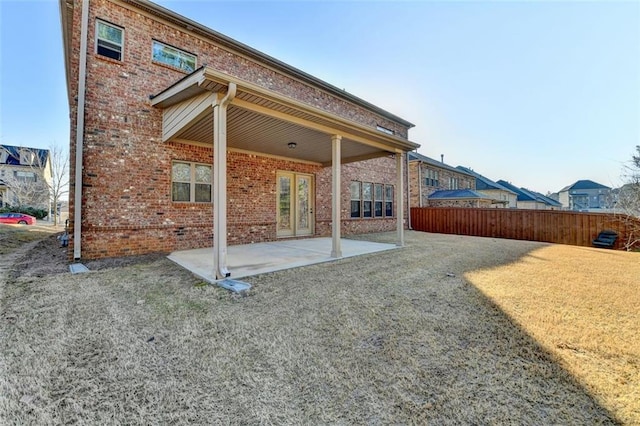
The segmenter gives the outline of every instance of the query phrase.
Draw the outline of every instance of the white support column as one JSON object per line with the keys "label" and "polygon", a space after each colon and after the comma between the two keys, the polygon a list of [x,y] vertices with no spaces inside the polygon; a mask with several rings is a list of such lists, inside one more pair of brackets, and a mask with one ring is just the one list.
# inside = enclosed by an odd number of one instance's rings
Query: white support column
{"label": "white support column", "polygon": [[334,135],[331,137],[332,145],[332,246],[331,257],[336,258],[342,257],[341,244],[340,237],[341,239],[341,141],[342,137],[339,135]]}
{"label": "white support column", "polygon": [[396,245],[401,247],[404,246],[404,194],[404,179],[402,155],[402,151],[398,151],[395,153],[396,163],[397,180],[396,189],[397,223],[397,240]]}
{"label": "white support column", "polygon": [[213,105],[214,139],[213,184],[214,188],[213,201],[214,240],[213,244],[214,266],[214,274],[217,279],[223,279],[229,277],[230,273],[227,268],[227,163],[227,108],[229,104],[235,96],[237,86],[233,83],[229,83],[228,92],[224,97],[218,96]]}

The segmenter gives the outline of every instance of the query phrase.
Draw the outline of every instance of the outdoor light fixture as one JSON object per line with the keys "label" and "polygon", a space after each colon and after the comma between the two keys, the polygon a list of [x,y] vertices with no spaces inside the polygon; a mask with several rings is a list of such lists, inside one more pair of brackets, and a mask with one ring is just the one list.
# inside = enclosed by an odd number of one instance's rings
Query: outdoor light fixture
{"label": "outdoor light fixture", "polygon": [[295,149],[297,147],[297,143],[295,142],[289,142],[288,145],[289,149]]}

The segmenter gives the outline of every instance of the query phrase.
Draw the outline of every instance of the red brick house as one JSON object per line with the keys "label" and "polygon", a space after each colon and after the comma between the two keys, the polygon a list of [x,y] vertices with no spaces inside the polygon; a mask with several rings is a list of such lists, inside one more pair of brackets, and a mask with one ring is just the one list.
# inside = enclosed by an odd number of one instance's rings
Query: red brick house
{"label": "red brick house", "polygon": [[419,147],[408,139],[409,122],[310,75],[147,0],[60,0],[71,125],[72,183],[70,187],[71,245],[73,259],[88,259],[213,246],[217,277],[226,276],[226,245],[315,236],[333,236],[333,257],[340,257],[340,235],[398,229],[398,243],[402,243],[406,200],[406,153]]}

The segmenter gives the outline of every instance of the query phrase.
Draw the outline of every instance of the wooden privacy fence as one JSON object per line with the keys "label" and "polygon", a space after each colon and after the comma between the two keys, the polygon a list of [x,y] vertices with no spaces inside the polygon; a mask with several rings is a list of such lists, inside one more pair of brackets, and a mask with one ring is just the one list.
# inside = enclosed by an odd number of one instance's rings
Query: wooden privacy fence
{"label": "wooden privacy fence", "polygon": [[424,207],[422,208],[411,208],[411,224],[413,229],[420,231],[438,233],[501,238],[556,243],[583,246],[591,246],[598,233],[604,230],[614,230],[619,236],[615,248],[622,249],[627,238],[632,234],[632,229],[640,230],[640,220],[630,218],[626,216],[601,213],[590,213],[563,211],[486,208],[454,208]]}

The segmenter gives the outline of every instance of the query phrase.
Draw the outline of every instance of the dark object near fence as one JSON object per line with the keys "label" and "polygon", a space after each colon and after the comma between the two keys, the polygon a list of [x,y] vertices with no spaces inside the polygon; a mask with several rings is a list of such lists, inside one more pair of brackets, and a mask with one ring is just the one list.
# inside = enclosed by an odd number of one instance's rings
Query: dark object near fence
{"label": "dark object near fence", "polygon": [[69,219],[65,219],[65,230],[63,234],[58,236],[57,239],[60,241],[61,247],[67,247],[69,242],[68,225],[69,227]]}
{"label": "dark object near fence", "polygon": [[596,239],[593,240],[592,243],[594,247],[603,248],[613,248],[618,236],[616,232],[610,230],[606,230],[599,233]]}

